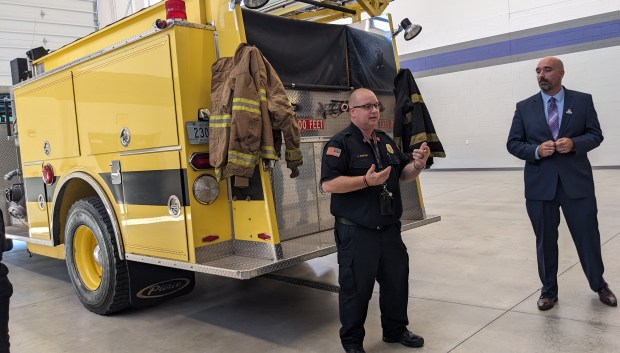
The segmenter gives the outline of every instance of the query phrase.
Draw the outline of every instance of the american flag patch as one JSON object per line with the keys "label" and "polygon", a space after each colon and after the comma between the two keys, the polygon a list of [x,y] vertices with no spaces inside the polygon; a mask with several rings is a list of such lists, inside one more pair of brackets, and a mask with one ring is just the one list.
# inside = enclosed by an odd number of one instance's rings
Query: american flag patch
{"label": "american flag patch", "polygon": [[326,154],[326,155],[331,156],[339,157],[341,153],[341,149],[334,147],[328,147]]}

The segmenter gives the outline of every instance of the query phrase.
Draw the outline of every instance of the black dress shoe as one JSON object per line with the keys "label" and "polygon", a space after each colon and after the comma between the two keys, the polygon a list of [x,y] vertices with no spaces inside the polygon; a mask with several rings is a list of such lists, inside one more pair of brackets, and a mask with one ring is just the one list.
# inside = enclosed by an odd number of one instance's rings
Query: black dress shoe
{"label": "black dress shoe", "polygon": [[608,285],[606,284],[604,288],[599,291],[598,292],[599,298],[601,302],[609,306],[616,307],[617,305],[617,299],[613,292],[609,289]]}
{"label": "black dress shoe", "polygon": [[365,353],[365,350],[362,348],[348,348],[350,349],[345,349],[345,352],[348,353]]}
{"label": "black dress shoe", "polygon": [[551,297],[542,297],[542,296],[537,300],[537,305],[539,310],[548,310],[554,307],[555,303],[558,301],[558,297],[556,296],[549,298]]}
{"label": "black dress shoe", "polygon": [[407,330],[397,337],[383,337],[383,341],[389,343],[393,343],[398,342],[404,345],[404,346],[416,348],[424,346],[424,339],[420,336],[413,333]]}

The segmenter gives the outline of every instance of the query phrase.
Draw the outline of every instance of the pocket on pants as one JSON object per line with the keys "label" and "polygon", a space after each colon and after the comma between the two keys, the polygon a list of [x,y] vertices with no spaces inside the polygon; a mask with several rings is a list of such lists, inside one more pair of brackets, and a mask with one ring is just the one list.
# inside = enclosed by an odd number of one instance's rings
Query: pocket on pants
{"label": "pocket on pants", "polygon": [[348,295],[352,295],[356,293],[356,284],[354,272],[353,267],[353,259],[349,258],[341,259],[340,257],[339,262],[339,280],[340,290],[341,294]]}

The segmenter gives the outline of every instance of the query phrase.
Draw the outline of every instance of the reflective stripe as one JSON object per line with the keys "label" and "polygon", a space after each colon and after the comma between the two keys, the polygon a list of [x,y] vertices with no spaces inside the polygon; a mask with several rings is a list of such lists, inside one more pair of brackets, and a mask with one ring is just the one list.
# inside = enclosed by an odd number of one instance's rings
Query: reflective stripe
{"label": "reflective stripe", "polygon": [[249,154],[247,154],[232,150],[229,150],[228,155],[228,162],[240,165],[251,167],[255,166],[258,162],[258,160],[257,156]]}
{"label": "reflective stripe", "polygon": [[412,94],[411,97],[413,103],[424,103],[424,101],[421,95],[419,94]]}
{"label": "reflective stripe", "polygon": [[233,98],[232,110],[235,111],[246,111],[258,114],[260,114],[260,105],[259,101],[255,100],[248,99],[242,98]]}
{"label": "reflective stripe", "polygon": [[257,114],[261,114],[260,110],[256,108],[253,108],[241,105],[237,103],[237,105],[233,104],[232,110],[235,111],[246,111]]}
{"label": "reflective stripe", "polygon": [[412,145],[423,142],[439,142],[438,136],[434,133],[423,133],[425,132],[417,134],[411,137],[410,144]]}
{"label": "reflective stripe", "polygon": [[267,101],[266,94],[266,90],[264,88],[260,88],[259,91],[260,100],[263,101]]}
{"label": "reflective stripe", "polygon": [[262,146],[261,149],[261,157],[267,159],[272,159],[276,160],[279,159],[275,151],[275,148],[272,146]]}
{"label": "reflective stripe", "polygon": [[220,168],[215,168],[215,176],[217,181],[221,181],[222,177],[222,169]]}
{"label": "reflective stripe", "polygon": [[258,101],[249,99],[241,98],[233,98],[233,105],[236,103],[244,103],[250,106],[252,106],[259,107],[260,103]]}
{"label": "reflective stripe", "polygon": [[300,149],[287,149],[286,152],[286,160],[293,161],[297,160],[301,160],[303,157],[301,152]]}
{"label": "reflective stripe", "polygon": [[222,115],[212,115],[209,119],[209,127],[211,128],[226,127],[230,127],[231,125],[232,116],[229,114],[226,114]]}

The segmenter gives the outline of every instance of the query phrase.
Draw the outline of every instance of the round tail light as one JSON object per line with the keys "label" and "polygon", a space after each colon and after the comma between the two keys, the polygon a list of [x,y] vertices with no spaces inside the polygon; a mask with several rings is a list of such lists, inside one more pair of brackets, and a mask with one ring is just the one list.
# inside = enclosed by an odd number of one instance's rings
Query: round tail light
{"label": "round tail light", "polygon": [[219,184],[216,179],[212,176],[208,175],[203,175],[194,180],[192,191],[195,198],[199,203],[207,205],[213,203],[217,198],[219,194]]}

